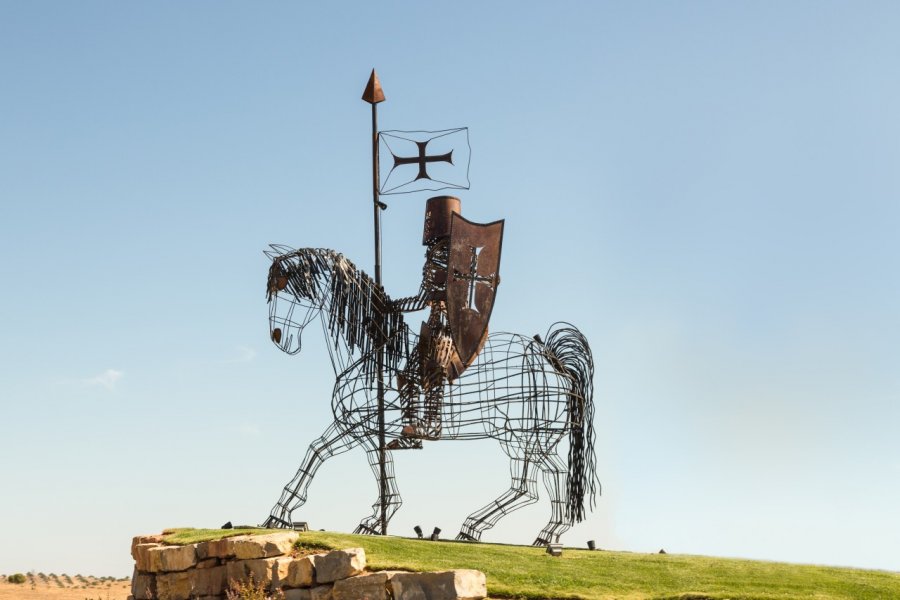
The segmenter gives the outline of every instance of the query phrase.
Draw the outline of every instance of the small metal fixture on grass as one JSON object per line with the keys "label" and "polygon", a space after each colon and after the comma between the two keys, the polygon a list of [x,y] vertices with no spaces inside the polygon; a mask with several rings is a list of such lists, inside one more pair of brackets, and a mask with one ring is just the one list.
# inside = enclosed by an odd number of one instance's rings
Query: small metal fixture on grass
{"label": "small metal fixture on grass", "polygon": [[308,522],[296,521],[292,523],[294,531],[305,532],[309,530]]}
{"label": "small metal fixture on grass", "polygon": [[423,532],[422,528],[418,525],[414,526],[414,530],[417,535],[418,539],[423,539]]}
{"label": "small metal fixture on grass", "polygon": [[434,541],[439,541],[440,537],[441,530],[439,527],[435,527],[432,534],[431,535],[431,540]]}
{"label": "small metal fixture on grass", "polygon": [[557,557],[562,555],[562,544],[552,543],[547,545],[547,553],[553,556],[557,556]]}
{"label": "small metal fixture on grass", "polygon": [[587,543],[588,549],[592,551],[595,550],[596,550],[595,540],[588,540]]}

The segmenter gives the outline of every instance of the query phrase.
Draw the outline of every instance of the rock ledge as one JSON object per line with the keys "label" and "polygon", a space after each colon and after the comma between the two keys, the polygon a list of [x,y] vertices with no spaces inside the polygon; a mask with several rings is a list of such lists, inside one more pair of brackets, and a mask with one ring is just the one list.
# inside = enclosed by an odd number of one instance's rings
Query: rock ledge
{"label": "rock ledge", "polygon": [[419,573],[392,571],[367,572],[365,551],[361,548],[352,548],[299,557],[290,556],[294,544],[300,536],[294,532],[257,535],[242,535],[184,546],[165,546],[161,535],[137,536],[132,540],[131,553],[135,561],[130,600],[225,600],[229,582],[246,582],[250,580],[263,584],[270,593],[280,589],[286,600],[480,600],[487,596],[485,575],[479,571],[466,569]]}

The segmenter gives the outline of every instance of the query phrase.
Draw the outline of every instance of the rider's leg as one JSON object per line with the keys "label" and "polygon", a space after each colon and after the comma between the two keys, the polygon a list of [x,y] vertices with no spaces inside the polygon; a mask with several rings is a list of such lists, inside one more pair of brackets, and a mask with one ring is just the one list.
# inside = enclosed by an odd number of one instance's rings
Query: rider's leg
{"label": "rider's leg", "polygon": [[444,387],[446,380],[443,376],[432,384],[425,397],[423,416],[421,427],[420,437],[430,440],[435,440],[440,439],[442,427],[441,414]]}
{"label": "rider's leg", "polygon": [[392,440],[387,444],[387,448],[391,450],[418,448],[422,447],[421,441],[415,438],[420,417],[420,404],[419,399],[422,383],[420,374],[421,369],[418,346],[416,347],[410,356],[404,369],[396,374],[396,384],[401,414],[401,436]]}
{"label": "rider's leg", "polygon": [[437,440],[441,438],[442,424],[442,406],[444,379],[440,377],[436,377],[425,387],[424,394],[423,410],[421,415],[416,414],[413,423],[404,425],[402,432],[403,436],[420,439],[431,440]]}

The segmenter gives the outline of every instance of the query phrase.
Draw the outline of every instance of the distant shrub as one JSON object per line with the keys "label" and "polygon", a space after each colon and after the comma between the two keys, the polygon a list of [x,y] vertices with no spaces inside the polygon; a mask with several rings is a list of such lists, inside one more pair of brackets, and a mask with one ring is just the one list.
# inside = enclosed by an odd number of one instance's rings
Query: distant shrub
{"label": "distant shrub", "polygon": [[8,583],[19,584],[24,584],[26,581],[26,576],[21,573],[17,573],[10,575],[7,579]]}
{"label": "distant shrub", "polygon": [[284,600],[284,594],[279,588],[271,595],[267,594],[265,582],[256,583],[251,573],[248,582],[244,583],[238,582],[234,580],[230,580],[226,596],[226,600]]}

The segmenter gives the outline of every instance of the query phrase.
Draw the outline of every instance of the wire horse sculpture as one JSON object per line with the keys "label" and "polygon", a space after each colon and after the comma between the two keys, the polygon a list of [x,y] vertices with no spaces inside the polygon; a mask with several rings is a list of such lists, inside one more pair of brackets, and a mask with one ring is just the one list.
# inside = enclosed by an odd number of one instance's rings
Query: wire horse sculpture
{"label": "wire horse sculpture", "polygon": [[[541,473],[552,505],[551,519],[534,540],[534,546],[558,542],[559,536],[586,517],[585,498],[592,510],[601,487],[596,480],[593,419],[593,361],[585,336],[570,324],[556,323],[543,338],[507,333],[491,333],[476,361],[456,380],[445,385],[441,406],[442,440],[496,439],[510,460],[511,487],[496,499],[467,516],[456,539],[479,542],[484,531],[494,526],[503,516],[538,500],[537,477]],[[375,354],[381,349],[384,359],[386,433],[389,439],[400,438],[403,425],[403,374],[417,340],[382,288],[341,254],[329,249],[294,249],[273,245],[267,287],[271,340],[289,355],[301,351],[303,329],[317,318],[329,342],[328,348],[336,376],[332,405],[334,420],[317,440],[312,442],[299,468],[264,523],[266,527],[292,528],[291,514],[306,502],[309,487],[317,471],[328,458],[362,446],[377,480],[379,476]],[[403,503],[394,475],[391,452],[387,452],[388,521]],[[373,513],[360,522],[354,533],[377,534],[382,498],[373,503]],[[560,442],[569,435],[567,461],[559,455]]]}

